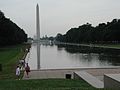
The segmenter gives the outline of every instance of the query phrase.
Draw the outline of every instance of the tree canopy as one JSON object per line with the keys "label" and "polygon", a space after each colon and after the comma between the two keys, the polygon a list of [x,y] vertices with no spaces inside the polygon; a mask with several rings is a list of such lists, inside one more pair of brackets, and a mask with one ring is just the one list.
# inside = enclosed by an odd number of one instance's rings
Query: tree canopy
{"label": "tree canopy", "polygon": [[5,17],[3,12],[0,11],[0,46],[10,45],[19,44],[27,41],[27,35],[24,31],[23,29],[22,29],[14,23],[9,19]]}
{"label": "tree canopy", "polygon": [[56,40],[59,41],[63,42],[76,43],[119,43],[120,41],[120,19],[115,19],[110,22],[104,23],[100,23],[98,26],[94,27],[90,24],[89,23],[85,24],[82,25],[77,28],[71,28],[70,31],[69,29],[67,33],[63,35],[59,33],[56,37]]}

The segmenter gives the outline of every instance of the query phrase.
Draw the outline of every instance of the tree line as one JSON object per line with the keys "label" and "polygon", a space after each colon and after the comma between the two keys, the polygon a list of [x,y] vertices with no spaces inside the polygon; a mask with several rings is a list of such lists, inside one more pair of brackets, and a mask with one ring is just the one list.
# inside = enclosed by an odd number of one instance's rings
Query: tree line
{"label": "tree line", "polygon": [[22,29],[17,25],[9,19],[5,17],[3,12],[1,10],[0,13],[0,46],[4,46],[9,45],[19,44],[27,41],[27,35],[24,31],[23,29]]}
{"label": "tree line", "polygon": [[61,42],[76,43],[103,43],[101,44],[106,43],[119,43],[120,41],[120,19],[114,19],[110,22],[104,23],[100,23],[98,26],[94,27],[90,24],[89,23],[85,24],[82,25],[77,28],[71,28],[67,33],[63,35],[59,33],[57,34],[56,39],[56,40]]}

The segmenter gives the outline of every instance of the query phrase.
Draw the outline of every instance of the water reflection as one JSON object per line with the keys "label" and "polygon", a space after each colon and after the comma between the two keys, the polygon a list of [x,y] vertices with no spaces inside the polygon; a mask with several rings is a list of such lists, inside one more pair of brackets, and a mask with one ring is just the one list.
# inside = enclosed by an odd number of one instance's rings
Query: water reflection
{"label": "water reflection", "polygon": [[[32,69],[55,69],[72,68],[96,68],[101,67],[116,66],[120,66],[120,56],[118,52],[117,53],[117,54],[110,52],[104,52],[101,50],[103,52],[101,52],[96,49],[96,51],[89,51],[89,49],[84,48],[76,46],[72,46],[56,45],[39,45],[33,44],[32,46],[31,53],[32,51],[31,56],[31,60],[29,62],[30,65],[31,63]],[[39,59],[39,60],[37,59],[38,57]]]}
{"label": "water reflection", "polygon": [[99,54],[99,58],[98,56],[99,60],[104,61],[110,61],[108,62],[115,66],[120,66],[120,57],[119,53],[113,54],[112,52],[110,53],[103,53]]}
{"label": "water reflection", "polygon": [[38,41],[37,46],[37,68],[39,71],[40,67],[40,54],[41,56],[40,51],[40,43]]}
{"label": "water reflection", "polygon": [[[97,49],[89,47],[79,46],[65,45],[58,45],[58,50],[64,50],[62,49],[66,50],[66,52],[73,54],[78,53],[76,54],[81,53],[83,53],[81,54],[83,55],[78,58],[82,57],[81,61],[82,60],[84,60],[88,62],[89,63],[91,61],[93,61],[93,57],[98,57],[98,61],[99,60],[101,65],[104,64],[105,65],[116,66],[120,66],[120,59],[119,61],[120,57],[120,53],[119,55],[120,51],[120,50],[109,49],[105,49],[95,48]],[[97,60],[96,58],[95,62]]]}

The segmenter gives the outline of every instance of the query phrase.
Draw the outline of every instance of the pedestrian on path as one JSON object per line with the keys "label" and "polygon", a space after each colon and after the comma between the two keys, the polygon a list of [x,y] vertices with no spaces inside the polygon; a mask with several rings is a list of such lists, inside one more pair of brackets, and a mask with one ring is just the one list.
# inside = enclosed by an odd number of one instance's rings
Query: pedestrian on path
{"label": "pedestrian on path", "polygon": [[29,78],[29,77],[30,68],[27,62],[26,65],[25,69],[27,77]]}
{"label": "pedestrian on path", "polygon": [[21,67],[17,66],[16,70],[16,74],[18,81],[20,78],[20,68]]}

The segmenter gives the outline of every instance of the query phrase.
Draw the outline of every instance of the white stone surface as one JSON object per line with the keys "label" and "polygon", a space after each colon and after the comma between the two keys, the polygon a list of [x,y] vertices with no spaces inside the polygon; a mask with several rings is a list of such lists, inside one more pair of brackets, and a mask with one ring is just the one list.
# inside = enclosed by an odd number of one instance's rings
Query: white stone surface
{"label": "white stone surface", "polygon": [[120,74],[105,74],[104,77],[104,87],[106,88],[119,89],[120,89]]}
{"label": "white stone surface", "polygon": [[78,71],[80,72],[75,72],[75,74],[79,76],[79,77],[83,79],[94,87],[99,88],[104,88],[104,86],[103,82],[98,79],[90,74],[84,71]]}
{"label": "white stone surface", "polygon": [[107,76],[111,78],[120,82],[120,74],[106,74]]}
{"label": "white stone surface", "polygon": [[73,72],[69,71],[59,71],[55,70],[57,71],[31,71],[29,74],[29,78],[27,78],[26,73],[24,75],[23,79],[44,79],[54,78],[58,78],[61,79],[59,78],[64,79],[66,78],[66,74],[71,74],[71,80],[73,77]]}

